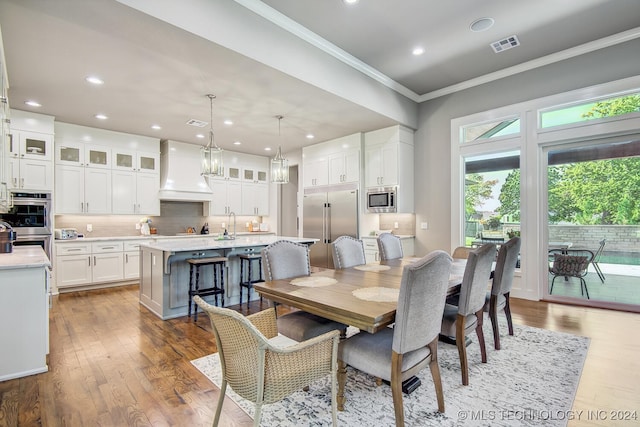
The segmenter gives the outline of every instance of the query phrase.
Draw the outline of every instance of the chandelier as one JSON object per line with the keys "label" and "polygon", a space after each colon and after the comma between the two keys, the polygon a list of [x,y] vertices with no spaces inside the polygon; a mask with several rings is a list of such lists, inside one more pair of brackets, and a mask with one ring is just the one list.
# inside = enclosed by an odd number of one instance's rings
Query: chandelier
{"label": "chandelier", "polygon": [[[279,145],[276,156],[271,161],[271,182],[278,184],[287,184],[289,181],[289,171],[288,160],[283,157],[281,152],[281,148]],[[275,117],[278,119],[278,135],[280,138],[280,126],[283,116],[279,115]]]}
{"label": "chandelier", "polygon": [[222,148],[218,147],[214,140],[213,125],[213,100],[217,97],[212,94],[206,94],[210,101],[210,123],[209,140],[207,146],[203,147],[201,151],[201,175],[213,177],[224,177],[223,152]]}

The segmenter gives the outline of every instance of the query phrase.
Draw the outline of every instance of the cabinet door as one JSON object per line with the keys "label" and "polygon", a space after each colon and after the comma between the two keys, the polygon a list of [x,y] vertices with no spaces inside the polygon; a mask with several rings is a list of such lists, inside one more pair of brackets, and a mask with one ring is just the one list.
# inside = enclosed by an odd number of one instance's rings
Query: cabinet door
{"label": "cabinet door", "polygon": [[345,159],[343,153],[339,153],[333,155],[329,157],[328,163],[329,173],[329,184],[338,184],[344,182],[345,172]]}
{"label": "cabinet door", "polygon": [[85,213],[98,214],[111,214],[111,192],[112,194],[111,170],[101,169],[85,168],[85,192],[84,196],[85,204]]}
{"label": "cabinet door", "polygon": [[93,262],[92,275],[92,282],[96,283],[103,282],[123,280],[124,276],[124,257],[122,252],[112,253],[97,254],[92,255]]}
{"label": "cabinet door", "polygon": [[344,168],[345,182],[358,182],[360,179],[360,150],[353,150],[348,152],[344,156]]}
{"label": "cabinet door", "polygon": [[81,285],[86,284],[90,284],[92,279],[91,274],[91,254],[87,254],[83,255],[56,256],[56,267],[55,271],[56,277],[56,284],[57,288]]}
{"label": "cabinet door", "polygon": [[269,216],[269,186],[264,184],[257,184],[256,186],[258,191],[256,199],[257,207],[257,214],[261,216]]}
{"label": "cabinet door", "polygon": [[128,251],[124,253],[124,279],[138,279],[140,276],[140,251]]}
{"label": "cabinet door", "polygon": [[238,214],[242,211],[242,202],[243,200],[242,195],[244,191],[243,185],[239,182],[227,182],[227,205],[228,207],[227,214],[231,212]]}
{"label": "cabinet door", "polygon": [[85,212],[84,193],[85,184],[84,177],[84,168],[79,166],[70,166],[56,165],[56,171],[55,194],[56,214],[77,214]]}
{"label": "cabinet door", "polygon": [[55,164],[61,164],[75,166],[84,166],[84,143],[57,143],[55,149]]}
{"label": "cabinet door", "polygon": [[136,182],[136,173],[132,171],[114,170],[112,172],[112,214],[133,214],[137,213]]}
{"label": "cabinet door", "polygon": [[159,187],[160,189],[159,175],[152,173],[136,173],[136,196],[137,202],[136,213],[148,215],[160,215],[160,201],[158,195]]}
{"label": "cabinet door", "polygon": [[263,184],[243,184],[242,193],[242,214],[247,215],[268,215],[269,208],[268,201],[268,186]]}
{"label": "cabinet door", "polygon": [[227,214],[228,207],[227,202],[227,181],[215,179],[209,180],[209,185],[211,189],[213,194],[211,200],[209,204],[209,216],[223,215]]}
{"label": "cabinet door", "polygon": [[53,161],[53,156],[52,150],[53,146],[53,139],[52,135],[25,131],[20,130],[16,132],[19,139],[20,158],[45,161]]}
{"label": "cabinet door", "polygon": [[158,176],[160,172],[159,165],[159,153],[137,152],[136,157],[137,171],[146,173],[151,174],[158,174]]}
{"label": "cabinet door", "polygon": [[32,159],[25,158],[20,160],[20,188],[24,190],[43,191],[53,191],[53,166],[51,161],[32,160]]}
{"label": "cabinet door", "polygon": [[111,169],[111,153],[110,149],[102,146],[87,145],[84,147],[85,151],[84,158],[85,162],[85,166],[92,168],[96,168]]}
{"label": "cabinet door", "polygon": [[10,189],[20,189],[20,159],[16,157],[9,157],[7,165],[8,169],[7,170],[7,182]]}
{"label": "cabinet door", "polygon": [[320,159],[305,161],[303,167],[303,187],[310,187],[322,185],[327,185],[329,181],[328,176],[329,175],[328,168],[328,158],[322,158]]}
{"label": "cabinet door", "polygon": [[365,183],[366,187],[372,187],[381,186],[382,154],[381,146],[373,146],[365,148]]}
{"label": "cabinet door", "polygon": [[385,186],[396,185],[398,184],[398,142],[390,142],[383,145],[381,155],[382,162],[381,177],[381,184]]}

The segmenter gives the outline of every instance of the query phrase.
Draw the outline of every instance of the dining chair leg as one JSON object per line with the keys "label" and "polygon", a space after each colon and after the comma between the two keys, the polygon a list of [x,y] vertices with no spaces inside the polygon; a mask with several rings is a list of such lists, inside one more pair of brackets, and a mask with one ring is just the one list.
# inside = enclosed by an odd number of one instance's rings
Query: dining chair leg
{"label": "dining chair leg", "polygon": [[437,354],[438,338],[437,338],[427,345],[431,352],[431,360],[429,364],[430,369],[435,389],[437,399],[438,407],[438,412],[445,413],[444,398],[443,389]]}
{"label": "dining chair leg", "polygon": [[347,372],[346,368],[347,366],[345,362],[339,359],[338,364],[338,373],[337,377],[338,381],[337,404],[339,411],[344,411],[344,405],[346,401],[344,393],[345,384],[346,380],[346,372]]}
{"label": "dining chair leg", "polygon": [[463,315],[458,314],[456,322],[456,343],[459,355],[461,369],[462,379],[462,385],[469,385],[468,370],[466,348],[465,329],[464,327],[465,323],[465,319]]}
{"label": "dining chair leg", "polygon": [[257,403],[256,406],[255,411],[253,427],[258,427],[260,426],[260,422],[262,409],[262,403]]}
{"label": "dining chair leg", "polygon": [[401,372],[402,366],[402,355],[392,351],[391,368],[391,385],[396,427],[404,427],[403,397],[402,396],[402,376]]}
{"label": "dining chair leg", "polygon": [[505,301],[505,305],[504,310],[507,321],[509,335],[513,336],[514,334],[512,319],[512,317],[510,309],[510,293],[505,293],[504,296],[506,300]]}
{"label": "dining chair leg", "polygon": [[489,311],[489,315],[491,323],[494,340],[494,346],[496,350],[500,350],[500,338],[498,321],[497,314],[498,316],[497,309],[497,296],[492,294],[490,298]]}
{"label": "dining chair leg", "polygon": [[222,382],[222,383],[220,387],[220,393],[216,410],[213,423],[213,427],[217,427],[218,426],[222,408],[222,406],[224,402],[227,385],[227,381],[223,377]]}
{"label": "dining chair leg", "polygon": [[476,332],[478,339],[480,347],[481,355],[481,359],[482,363],[487,363],[487,357],[486,348],[483,330],[483,309],[480,309],[476,314],[477,319]]}
{"label": "dining chair leg", "polygon": [[584,292],[586,292],[587,299],[590,299],[587,287],[586,282],[583,278],[580,278],[581,284],[581,289],[584,288]]}

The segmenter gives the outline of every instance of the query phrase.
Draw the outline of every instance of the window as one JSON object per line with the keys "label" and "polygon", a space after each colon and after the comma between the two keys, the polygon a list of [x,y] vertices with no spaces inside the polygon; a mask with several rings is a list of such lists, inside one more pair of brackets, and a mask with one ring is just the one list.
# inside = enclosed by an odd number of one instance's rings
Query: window
{"label": "window", "polygon": [[499,137],[512,135],[520,133],[520,119],[516,117],[510,117],[512,118],[503,119],[486,123],[470,125],[462,128],[462,142],[466,143],[474,141],[485,140]]}
{"label": "window", "polygon": [[541,128],[547,128],[609,117],[613,117],[636,112],[640,112],[640,93],[635,93],[622,96],[611,97],[595,101],[541,111],[539,120]]}

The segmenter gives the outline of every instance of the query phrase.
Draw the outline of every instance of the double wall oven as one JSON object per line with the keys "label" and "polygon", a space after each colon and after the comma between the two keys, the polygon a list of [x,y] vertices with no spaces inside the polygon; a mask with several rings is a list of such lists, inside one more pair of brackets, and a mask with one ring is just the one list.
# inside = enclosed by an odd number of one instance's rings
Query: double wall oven
{"label": "double wall oven", "polygon": [[16,240],[13,246],[32,245],[38,245],[42,247],[49,258],[51,250],[51,193],[13,193],[13,205],[7,213],[0,214],[0,219],[9,223],[16,233]]}

